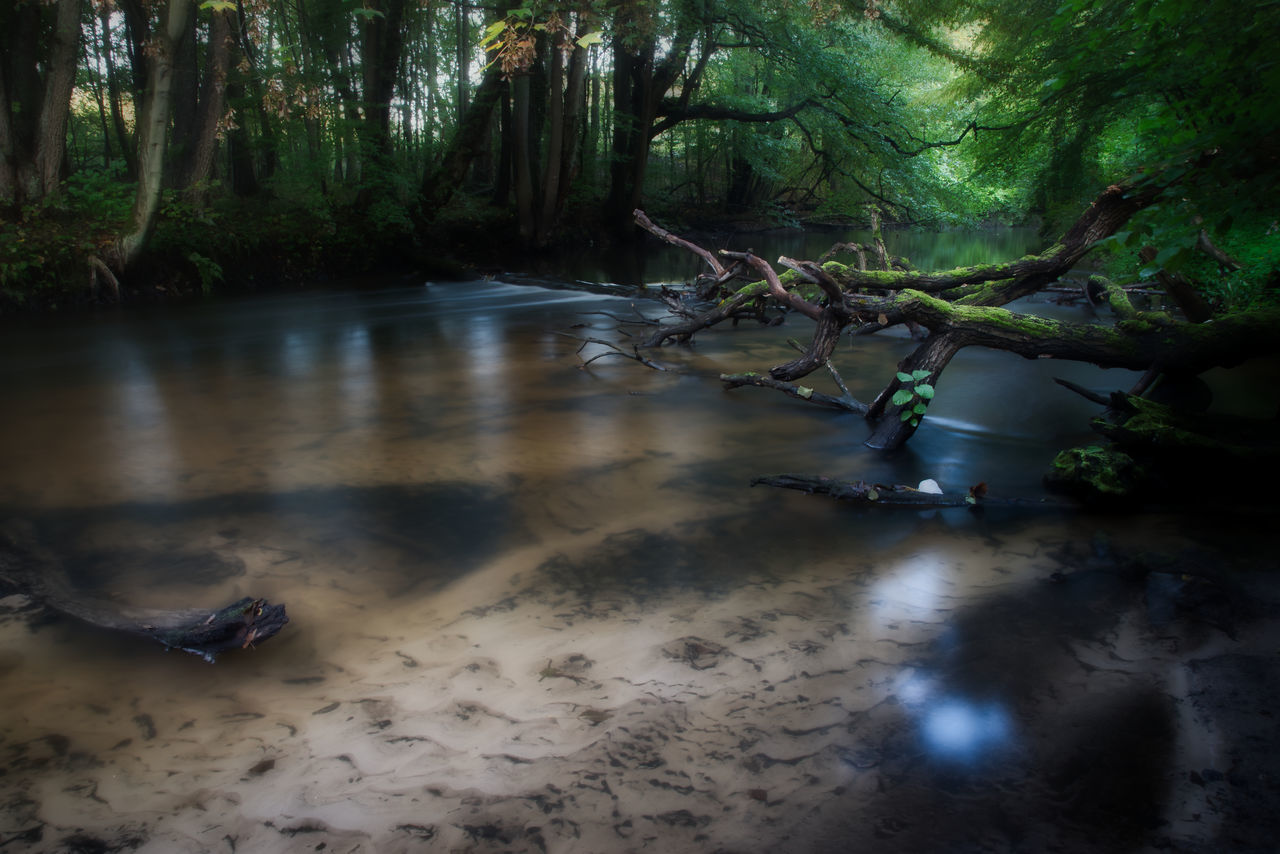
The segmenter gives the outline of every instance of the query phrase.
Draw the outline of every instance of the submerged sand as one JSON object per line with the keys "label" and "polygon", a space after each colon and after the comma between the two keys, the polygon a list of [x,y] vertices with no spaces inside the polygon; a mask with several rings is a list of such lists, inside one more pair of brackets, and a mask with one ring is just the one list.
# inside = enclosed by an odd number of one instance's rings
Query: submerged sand
{"label": "submerged sand", "polygon": [[25,850],[252,851],[666,851],[1139,850],[1265,850],[1273,820],[1263,807],[1276,784],[1273,763],[1258,750],[1274,740],[1271,712],[1278,694],[1275,584],[1266,575],[1217,577],[1208,605],[1159,593],[1188,567],[1154,574],[1125,565],[1125,544],[1064,537],[1061,524],[1016,523],[1007,537],[934,518],[894,547],[766,572],[745,562],[741,575],[637,580],[610,570],[643,571],[645,553],[673,572],[698,559],[701,540],[689,530],[617,526],[514,547],[457,580],[371,597],[357,572],[302,570],[298,563],[321,560],[313,546],[280,530],[268,546],[214,533],[211,550],[243,561],[247,576],[218,586],[287,590],[294,623],[264,647],[227,655],[215,665],[62,622],[32,628],[20,597],[3,600],[11,614],[0,630],[5,651],[0,831],[6,844]]}

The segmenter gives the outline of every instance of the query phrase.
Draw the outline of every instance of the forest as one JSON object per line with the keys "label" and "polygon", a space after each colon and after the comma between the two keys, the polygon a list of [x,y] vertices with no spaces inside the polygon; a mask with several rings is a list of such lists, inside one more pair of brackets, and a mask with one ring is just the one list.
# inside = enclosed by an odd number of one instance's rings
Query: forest
{"label": "forest", "polygon": [[766,0],[476,3],[424,0],[14,0],[0,9],[5,44],[0,69],[0,303],[8,310],[134,298],[161,289],[206,292],[246,281],[298,282],[320,271],[436,266],[581,242],[636,239],[633,209],[671,225],[807,226],[869,222],[916,227],[1035,222],[1050,241],[1110,185],[1134,186],[1144,199],[1096,248],[1113,262],[1119,284],[1182,276],[1213,306],[1243,309],[1265,301],[1274,284],[1278,77],[1268,42],[1280,19],[1275,3],[1103,2]]}

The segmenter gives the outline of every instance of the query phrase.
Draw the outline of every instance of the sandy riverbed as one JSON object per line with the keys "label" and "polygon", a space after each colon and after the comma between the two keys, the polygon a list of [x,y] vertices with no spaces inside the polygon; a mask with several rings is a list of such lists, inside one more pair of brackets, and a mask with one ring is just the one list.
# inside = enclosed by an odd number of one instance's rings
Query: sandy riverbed
{"label": "sandy riverbed", "polygon": [[[1265,850],[1274,820],[1264,808],[1276,785],[1273,763],[1257,748],[1274,740],[1271,714],[1278,692],[1274,582],[1262,575],[1216,584],[1207,606],[1160,595],[1159,585],[1182,576],[1125,570],[1123,541],[1107,547],[1062,538],[1062,526],[1014,525],[1004,537],[935,519],[892,548],[772,570],[740,553],[741,572],[697,572],[709,525],[659,530],[624,525],[515,546],[460,578],[369,597],[342,547],[323,568],[313,542],[283,529],[254,544],[241,532],[207,533],[209,551],[243,561],[246,573],[213,589],[287,591],[294,623],[263,648],[225,656],[216,666],[61,621],[33,628],[17,597],[3,626],[2,837],[12,850],[267,851],[890,851],[1141,850],[1174,843],[1180,850]],[[389,562],[395,546],[357,557]]]}

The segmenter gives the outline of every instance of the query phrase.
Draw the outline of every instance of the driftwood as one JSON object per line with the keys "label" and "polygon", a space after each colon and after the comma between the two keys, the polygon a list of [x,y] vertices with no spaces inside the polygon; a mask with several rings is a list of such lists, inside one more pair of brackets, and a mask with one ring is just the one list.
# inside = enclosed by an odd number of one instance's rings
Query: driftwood
{"label": "driftwood", "polygon": [[157,642],[167,649],[178,649],[192,653],[212,662],[223,651],[250,647],[269,639],[281,630],[288,621],[284,605],[271,604],[264,599],[247,597],[218,610],[168,610],[134,607],[85,596],[75,590],[59,561],[37,544],[26,523],[10,521],[0,532],[0,582],[47,608],[101,628],[122,632]]}
{"label": "driftwood", "polygon": [[742,374],[723,374],[719,377],[727,390],[749,385],[781,391],[789,396],[816,404],[855,413],[861,415],[865,415],[868,407],[847,394],[839,397],[823,393],[811,388],[778,380],[755,373],[750,372]]}
{"label": "driftwood", "polygon": [[993,497],[989,495],[985,484],[974,486],[966,493],[935,493],[921,490],[904,485],[889,485],[859,481],[842,481],[820,476],[783,474],[753,478],[751,486],[762,485],[789,489],[870,505],[928,508],[961,507],[977,508],[987,506],[1061,509],[1064,505],[1056,501]]}

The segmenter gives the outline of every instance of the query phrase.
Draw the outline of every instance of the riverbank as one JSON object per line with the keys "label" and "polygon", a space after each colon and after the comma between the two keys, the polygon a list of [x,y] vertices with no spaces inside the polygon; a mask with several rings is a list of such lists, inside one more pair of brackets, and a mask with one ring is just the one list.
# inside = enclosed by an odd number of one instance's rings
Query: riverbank
{"label": "riverbank", "polygon": [[[299,197],[266,192],[251,198],[218,197],[198,206],[174,196],[167,201],[155,233],[141,259],[122,273],[110,262],[114,244],[128,228],[130,199],[127,185],[89,174],[69,183],[58,200],[0,225],[0,317],[87,310],[102,306],[172,303],[209,297],[325,288],[361,277],[414,274],[422,280],[449,281],[514,271],[531,276],[562,277],[582,254],[617,253],[631,267],[643,266],[634,256],[663,250],[663,245],[637,231],[635,240],[621,240],[588,209],[567,212],[552,244],[533,250],[522,243],[517,221],[510,212],[467,199],[437,217],[410,217],[406,211],[361,199],[315,194]],[[855,223],[828,221],[809,223],[774,212],[664,211],[661,220],[712,245],[746,247],[771,242],[771,232],[831,234],[819,252],[856,227]],[[615,282],[628,277],[608,271],[599,280]]]}

